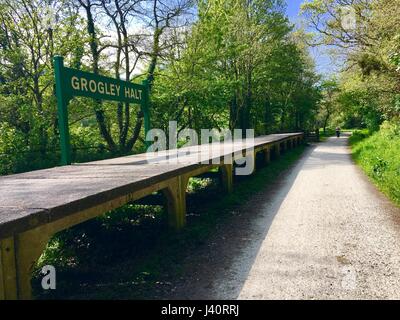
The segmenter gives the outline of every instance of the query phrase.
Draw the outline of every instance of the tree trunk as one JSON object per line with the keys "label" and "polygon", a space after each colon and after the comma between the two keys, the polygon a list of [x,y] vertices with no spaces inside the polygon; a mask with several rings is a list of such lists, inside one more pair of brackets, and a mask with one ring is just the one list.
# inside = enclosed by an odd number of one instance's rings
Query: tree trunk
{"label": "tree trunk", "polygon": [[[91,5],[89,2],[87,6],[83,5],[86,11],[87,17],[87,25],[88,31],[90,38],[89,40],[93,63],[92,62],[93,73],[98,74],[99,72],[99,58],[98,43],[98,39],[96,39],[96,34],[94,22],[93,17],[91,10]],[[106,125],[105,120],[105,115],[102,106],[101,100],[95,100],[95,109],[96,119],[99,127],[100,133],[105,140],[107,144],[110,151],[115,152],[117,148],[109,131]]]}
{"label": "tree trunk", "polygon": [[153,40],[153,46],[151,59],[148,70],[148,74],[147,78],[149,86],[149,88],[151,88],[153,84],[155,76],[154,75],[160,48],[159,49],[159,44],[160,38],[162,31],[157,27],[154,33]]}
{"label": "tree trunk", "polygon": [[34,86],[33,84],[35,98],[36,102],[37,110],[39,117],[40,121],[38,131],[39,129],[39,138],[40,152],[42,156],[45,156],[47,148],[47,144],[48,140],[45,121],[45,117],[43,111],[43,99],[42,95],[40,91],[39,83],[39,79],[37,75],[34,78]]}

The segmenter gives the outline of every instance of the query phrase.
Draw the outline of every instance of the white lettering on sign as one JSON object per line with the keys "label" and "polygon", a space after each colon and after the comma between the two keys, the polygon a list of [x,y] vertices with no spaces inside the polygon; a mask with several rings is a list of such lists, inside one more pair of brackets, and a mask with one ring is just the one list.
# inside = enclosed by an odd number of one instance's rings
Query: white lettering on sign
{"label": "white lettering on sign", "polygon": [[84,91],[82,90],[88,91],[87,86],[87,80],[85,78],[81,78],[81,82],[80,80],[81,86],[81,90]]}
{"label": "white lettering on sign", "polygon": [[141,100],[142,94],[142,90],[141,90],[130,88],[125,87],[125,98],[133,98]]}
{"label": "white lettering on sign", "polygon": [[79,85],[79,79],[75,76],[74,75],[71,79],[71,84],[73,88],[73,89],[78,90],[79,90],[80,86]]}
{"label": "white lettering on sign", "polygon": [[98,91],[100,94],[104,94],[105,90],[104,87],[104,83],[100,82],[98,85]]}
{"label": "white lettering on sign", "polygon": [[89,89],[92,93],[96,93],[97,89],[97,86],[95,81],[94,80],[90,80],[89,83]]}
{"label": "white lettering on sign", "polygon": [[[113,96],[120,96],[121,90],[121,86],[117,84],[104,82],[104,81],[88,80],[83,77],[72,76],[71,79],[71,85],[74,90],[95,93],[103,94]],[[142,90],[125,87],[124,93],[124,97],[129,99],[134,98],[138,100],[142,100]]]}

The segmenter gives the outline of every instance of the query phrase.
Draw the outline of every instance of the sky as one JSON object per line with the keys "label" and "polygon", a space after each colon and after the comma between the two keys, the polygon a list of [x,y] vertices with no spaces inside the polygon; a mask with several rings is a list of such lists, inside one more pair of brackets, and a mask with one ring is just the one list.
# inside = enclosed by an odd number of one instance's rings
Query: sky
{"label": "sky", "polygon": [[286,0],[287,2],[287,13],[289,16],[290,17],[296,18],[299,12],[301,3],[304,1],[302,0]]}
{"label": "sky", "polygon": [[[321,48],[311,48],[310,50],[311,54],[314,58],[316,65],[317,72],[325,76],[328,76],[336,71],[337,68],[331,60],[325,48],[319,47]],[[306,0],[286,0],[287,6],[287,14],[291,21],[294,23],[298,22],[301,18],[299,15],[301,2],[302,4]]]}

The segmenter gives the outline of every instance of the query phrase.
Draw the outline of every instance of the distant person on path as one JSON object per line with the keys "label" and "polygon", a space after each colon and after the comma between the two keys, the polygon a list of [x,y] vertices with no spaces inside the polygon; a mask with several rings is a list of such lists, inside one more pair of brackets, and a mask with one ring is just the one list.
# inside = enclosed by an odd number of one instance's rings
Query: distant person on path
{"label": "distant person on path", "polygon": [[340,136],[340,129],[341,131],[340,127],[336,127],[336,135],[338,139]]}

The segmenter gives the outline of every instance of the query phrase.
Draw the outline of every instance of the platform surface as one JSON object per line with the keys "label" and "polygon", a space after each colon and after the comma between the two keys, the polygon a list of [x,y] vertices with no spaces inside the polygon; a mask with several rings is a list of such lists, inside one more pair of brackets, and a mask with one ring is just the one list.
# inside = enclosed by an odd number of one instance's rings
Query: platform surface
{"label": "platform surface", "polygon": [[201,145],[155,153],[146,153],[93,162],[83,163],[5,176],[0,177],[0,239],[56,220],[66,216],[145,188],[160,182],[192,171],[207,162],[244,151],[250,148],[258,148],[302,135],[302,133],[289,133],[287,134],[275,134],[257,137],[251,142],[243,140],[225,144]]}

